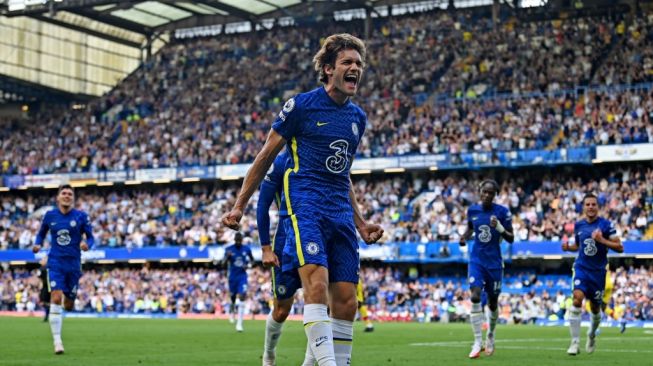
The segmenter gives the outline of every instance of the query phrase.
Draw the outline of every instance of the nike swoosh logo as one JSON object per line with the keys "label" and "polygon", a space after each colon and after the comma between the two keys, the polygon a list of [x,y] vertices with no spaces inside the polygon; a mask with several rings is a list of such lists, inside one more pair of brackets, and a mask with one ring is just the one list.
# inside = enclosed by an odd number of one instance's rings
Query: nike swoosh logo
{"label": "nike swoosh logo", "polygon": [[330,122],[317,122],[317,126],[320,127],[328,124]]}
{"label": "nike swoosh logo", "polygon": [[326,340],[324,340],[322,341],[318,343],[317,342],[315,346],[318,347],[322,345],[322,344],[326,342]]}

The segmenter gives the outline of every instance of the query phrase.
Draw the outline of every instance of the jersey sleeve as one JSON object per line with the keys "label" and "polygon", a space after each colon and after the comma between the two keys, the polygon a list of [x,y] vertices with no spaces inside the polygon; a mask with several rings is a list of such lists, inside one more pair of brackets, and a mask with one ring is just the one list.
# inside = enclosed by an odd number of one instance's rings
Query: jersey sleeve
{"label": "jersey sleeve", "polygon": [[288,140],[297,135],[300,129],[300,124],[301,120],[300,115],[301,114],[298,100],[298,96],[290,98],[284,105],[272,125],[272,129],[281,135],[284,139]]}
{"label": "jersey sleeve", "polygon": [[50,221],[48,213],[46,213],[43,218],[41,225],[37,233],[34,244],[40,246],[43,244],[45,237],[47,234],[49,229]]}
{"label": "jersey sleeve", "polygon": [[359,128],[358,141],[359,145],[361,141],[365,131],[367,123],[367,116],[365,112],[361,109],[360,108]]}
{"label": "jersey sleeve", "polygon": [[270,234],[270,222],[269,209],[274,199],[277,189],[276,184],[271,180],[266,179],[261,183],[259,197],[257,205],[257,224],[259,233],[260,243],[262,245],[271,245]]}
{"label": "jersey sleeve", "polygon": [[611,239],[615,239],[617,236],[617,232],[614,223],[608,220],[604,220],[603,223],[602,233],[605,238]]}
{"label": "jersey sleeve", "polygon": [[508,209],[504,209],[499,219],[505,230],[512,233],[513,232],[512,221],[512,217],[511,213]]}
{"label": "jersey sleeve", "polygon": [[84,214],[82,217],[82,231],[85,235],[87,244],[89,249],[91,249],[94,247],[95,243],[92,227],[88,214]]}

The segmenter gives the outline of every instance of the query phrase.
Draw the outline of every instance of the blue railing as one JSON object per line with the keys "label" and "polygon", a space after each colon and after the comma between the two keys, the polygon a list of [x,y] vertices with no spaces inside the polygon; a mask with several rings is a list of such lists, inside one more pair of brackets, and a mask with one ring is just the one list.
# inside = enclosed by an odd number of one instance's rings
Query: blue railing
{"label": "blue railing", "polygon": [[[429,243],[387,243],[380,245],[370,245],[360,244],[360,254],[362,259],[371,259],[389,262],[424,263],[468,262],[469,246],[461,248],[458,243],[444,242],[431,242]],[[90,262],[114,261],[118,262],[135,261],[219,261],[223,259],[225,245],[209,245],[196,247],[175,246],[165,247],[121,248],[99,247],[87,252],[83,253],[83,259]],[[560,242],[547,241],[545,242],[517,242],[511,245],[505,242],[501,244],[501,249],[504,260],[508,261],[516,259],[537,258],[556,260],[574,257],[578,254],[562,251]],[[626,241],[624,245],[625,249],[624,253],[609,252],[611,257],[638,257],[653,258],[653,241]],[[33,254],[30,250],[5,250],[0,252],[0,262],[38,262],[46,253]],[[259,261],[261,257],[260,246],[252,246],[254,258]]]}

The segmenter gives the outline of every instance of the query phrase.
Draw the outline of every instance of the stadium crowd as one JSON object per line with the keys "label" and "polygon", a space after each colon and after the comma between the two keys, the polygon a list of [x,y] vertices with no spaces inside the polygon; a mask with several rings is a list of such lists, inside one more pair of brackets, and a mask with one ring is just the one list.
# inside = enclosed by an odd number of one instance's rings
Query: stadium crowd
{"label": "stadium crowd", "polygon": [[[226,271],[206,268],[182,269],[151,269],[146,266],[141,269],[118,268],[103,270],[87,270],[81,280],[74,311],[90,313],[113,312],[147,314],[199,313],[210,314],[223,314],[230,310]],[[404,271],[389,267],[375,268],[363,268],[362,273],[366,286],[366,302],[374,319],[385,321],[455,322],[467,320],[471,306],[470,296],[465,277],[419,277],[415,268]],[[570,276],[566,275],[554,275],[544,282],[530,272],[507,275],[499,301],[501,321],[508,323],[531,323],[537,320],[561,320],[571,302]],[[605,315],[610,319],[653,320],[653,279],[651,267],[629,268],[619,267],[612,275],[615,287]],[[36,271],[15,270],[0,272],[0,311],[32,311],[40,309],[38,297],[41,284]],[[254,267],[249,272],[248,314],[266,313],[270,310],[271,300],[269,271]],[[292,312],[302,313],[303,303],[300,291]]]}
{"label": "stadium crowd", "polygon": [[[234,234],[218,225],[220,217],[235,198],[236,186],[219,187],[197,183],[192,189],[167,188],[145,190],[133,189],[87,192],[78,189],[78,208],[88,212],[91,218],[98,247],[132,247],[181,245],[196,246],[231,243]],[[513,227],[516,241],[560,241],[572,234],[574,221],[579,217],[581,199],[586,192],[597,192],[602,209],[601,214],[614,222],[619,235],[626,240],[641,240],[646,238],[648,224],[653,221],[653,191],[649,182],[653,181],[652,168],[633,168],[615,171],[601,179],[585,181],[571,178],[566,174],[528,177],[528,171],[524,171],[521,177],[509,177],[504,181],[495,201],[499,204],[509,207],[513,215]],[[437,241],[456,242],[465,231],[467,223],[465,216],[467,207],[478,200],[478,186],[480,179],[451,175],[445,178],[399,176],[381,179],[355,179],[354,184],[363,215],[373,222],[380,223],[385,229],[384,241],[422,243]],[[52,207],[52,194],[44,193],[18,197],[11,195],[0,196],[0,249],[27,249],[34,243],[42,215]],[[256,198],[243,218],[242,227],[246,242],[258,243],[256,220]],[[276,225],[278,215],[272,214],[273,229]]]}
{"label": "stadium crowd", "polygon": [[[196,183],[190,190],[177,188],[104,190],[92,191],[78,190],[78,208],[88,212],[91,218],[98,247],[133,247],[182,245],[197,246],[231,243],[234,234],[218,225],[220,217],[235,198],[236,186],[222,187]],[[586,192],[597,192],[602,209],[601,215],[614,221],[619,235],[626,240],[643,240],[648,226],[653,220],[653,191],[649,182],[653,181],[653,169],[634,167],[614,172],[598,180],[573,179],[568,176],[530,176],[527,171],[519,177],[511,177],[502,183],[496,202],[511,209],[516,241],[559,241],[572,234],[574,221],[579,217],[581,199]],[[424,243],[436,241],[456,242],[466,229],[466,208],[478,200],[477,187],[481,180],[454,175],[442,178],[430,176],[402,176],[392,178],[374,179],[355,179],[354,183],[363,214],[372,222],[380,223],[387,231],[382,241]],[[52,207],[52,193],[46,191],[40,194],[27,194],[23,196],[0,195],[0,249],[27,249],[33,244],[44,213]],[[241,222],[247,243],[258,242],[255,209],[257,200],[255,198]],[[277,219],[274,212],[271,216],[275,227]]]}
{"label": "stadium crowd", "polygon": [[[368,66],[357,100],[368,113],[368,130],[358,151],[364,157],[428,153],[505,150],[653,141],[653,95],[649,88],[626,91],[550,94],[528,97],[524,92],[552,92],[587,84],[602,55],[613,49],[601,72],[609,74],[613,84],[650,80],[650,16],[625,29],[623,21],[594,18],[525,23],[507,20],[494,31],[486,18],[476,18],[470,13],[437,12],[377,20],[368,42]],[[310,61],[321,37],[334,32],[355,31],[356,21],[313,27],[283,28],[264,32],[174,42],[165,47],[109,93],[81,110],[48,109],[33,117],[34,122],[0,130],[0,174],[26,174],[115,170],[250,162],[261,147],[269,127],[285,100],[298,91],[310,90],[318,84]],[[481,99],[486,93],[510,91],[510,97]],[[434,96],[460,96],[463,92],[466,102],[443,101]],[[637,68],[624,67],[626,58],[637,60]],[[629,52],[620,52],[622,42]]]}

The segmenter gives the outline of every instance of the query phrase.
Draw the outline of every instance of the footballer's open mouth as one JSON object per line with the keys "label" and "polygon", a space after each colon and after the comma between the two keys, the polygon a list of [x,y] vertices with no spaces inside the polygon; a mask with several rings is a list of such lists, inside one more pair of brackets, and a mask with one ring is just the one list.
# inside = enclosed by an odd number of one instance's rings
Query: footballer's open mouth
{"label": "footballer's open mouth", "polygon": [[344,76],[344,80],[346,85],[351,88],[355,88],[357,86],[358,80],[358,75],[353,73],[352,74],[348,74]]}

